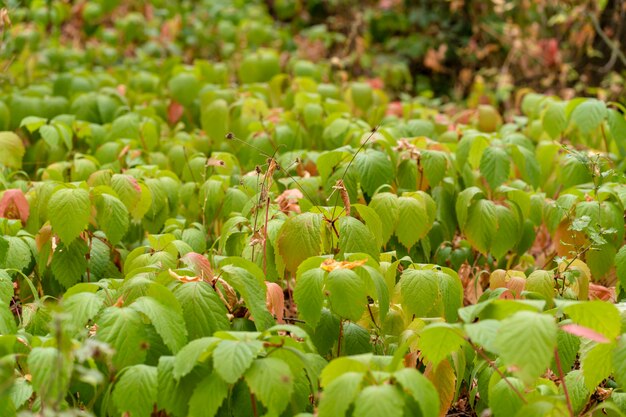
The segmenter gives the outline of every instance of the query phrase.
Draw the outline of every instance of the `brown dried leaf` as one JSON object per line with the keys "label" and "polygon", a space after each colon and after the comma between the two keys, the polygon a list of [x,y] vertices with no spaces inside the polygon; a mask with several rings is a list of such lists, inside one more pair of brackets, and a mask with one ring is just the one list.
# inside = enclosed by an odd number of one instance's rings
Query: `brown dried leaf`
{"label": "brown dried leaf", "polygon": [[278,323],[284,323],[283,319],[284,315],[285,302],[283,290],[278,284],[271,282],[266,281],[265,283],[267,288],[266,297],[266,304],[269,311],[275,316]]}
{"label": "brown dried leaf", "polygon": [[367,261],[367,259],[363,259],[355,261],[337,261],[333,259],[325,259],[320,266],[320,268],[328,272],[338,269],[349,269],[351,270],[357,267],[364,265]]}
{"label": "brown dried leaf", "polygon": [[0,200],[0,217],[19,220],[25,225],[30,213],[29,204],[25,197],[24,192],[20,189],[8,189],[2,194],[2,198]]}

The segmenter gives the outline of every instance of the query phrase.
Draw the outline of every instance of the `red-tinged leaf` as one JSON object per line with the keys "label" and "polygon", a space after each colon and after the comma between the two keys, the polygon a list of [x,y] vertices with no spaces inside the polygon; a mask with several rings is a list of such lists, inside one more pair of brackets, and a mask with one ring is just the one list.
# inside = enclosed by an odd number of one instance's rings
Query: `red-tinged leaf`
{"label": "red-tinged leaf", "polygon": [[387,108],[386,115],[391,115],[399,117],[403,117],[403,111],[402,102],[398,101],[393,101],[388,104]]}
{"label": "red-tinged leaf", "polygon": [[266,303],[269,311],[275,316],[278,323],[284,323],[283,319],[284,315],[284,295],[283,290],[278,284],[271,282],[266,281],[265,283],[267,288],[266,297]]}
{"label": "red-tinged leaf", "polygon": [[11,219],[19,219],[25,224],[30,214],[29,205],[21,189],[10,189],[3,192],[0,202],[0,217],[3,217]]}
{"label": "red-tinged leaf", "polygon": [[171,124],[177,123],[182,117],[184,113],[184,107],[179,103],[173,100],[169,103],[168,110],[167,109],[168,117],[168,122]]}
{"label": "red-tinged leaf", "polygon": [[214,280],[214,274],[210,263],[207,258],[200,254],[194,252],[190,252],[185,254],[181,259],[185,265],[192,267],[195,273],[202,279],[210,281]]}
{"label": "red-tinged leaf", "polygon": [[613,303],[617,302],[616,287],[607,287],[597,284],[589,283],[589,300],[598,300],[607,301]]}
{"label": "red-tinged leaf", "polygon": [[561,327],[562,330],[573,335],[586,338],[599,343],[608,343],[611,341],[603,335],[587,327],[575,324],[566,324]]}
{"label": "red-tinged leaf", "polygon": [[435,369],[431,364],[427,365],[424,374],[434,385],[439,395],[440,405],[440,415],[441,417],[445,416],[453,401],[455,393],[455,389],[456,377],[452,366],[447,359],[439,363]]}

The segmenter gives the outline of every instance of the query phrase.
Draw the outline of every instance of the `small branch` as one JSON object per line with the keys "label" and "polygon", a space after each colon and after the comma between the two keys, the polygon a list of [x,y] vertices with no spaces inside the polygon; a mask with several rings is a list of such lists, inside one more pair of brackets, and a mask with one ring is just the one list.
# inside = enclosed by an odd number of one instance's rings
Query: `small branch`
{"label": "small branch", "polygon": [[505,382],[517,396],[521,399],[524,404],[527,404],[527,400],[526,400],[521,392],[513,385],[499,368],[495,364],[484,352],[481,347],[480,349],[468,339],[466,339],[475,352],[485,360],[488,364]]}
{"label": "small branch", "polygon": [[626,67],[626,57],[620,49],[618,44],[610,39],[609,38],[601,27],[596,17],[593,13],[589,13],[589,17],[597,33],[605,43],[611,50],[612,54],[619,58],[622,64]]}
{"label": "small branch", "polygon": [[341,341],[343,334],[343,321],[341,318],[340,320],[339,335],[337,345],[337,357],[340,357],[341,355]]}
{"label": "small branch", "polygon": [[561,363],[557,348],[555,348],[554,351],[555,356],[555,360],[559,376],[563,389],[567,405],[568,410],[571,417],[574,417],[574,413],[569,394],[564,377],[564,373],[563,372]]}

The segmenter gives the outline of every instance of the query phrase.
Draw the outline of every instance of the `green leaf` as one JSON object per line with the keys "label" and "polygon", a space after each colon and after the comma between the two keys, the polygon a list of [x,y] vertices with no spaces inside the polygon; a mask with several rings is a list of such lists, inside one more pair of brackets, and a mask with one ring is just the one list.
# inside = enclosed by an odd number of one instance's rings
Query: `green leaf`
{"label": "green leaf", "polygon": [[182,308],[189,339],[194,339],[211,335],[219,330],[227,330],[231,326],[227,316],[228,311],[214,289],[208,283],[201,281],[196,282],[190,282],[179,285],[173,292],[174,296],[178,299]]}
{"label": "green leaf", "polygon": [[[15,269],[23,271],[30,265],[32,258],[32,252],[27,242],[24,238],[15,236],[0,236],[0,267],[8,269]],[[2,253],[2,245],[6,248],[4,253]]]}
{"label": "green leaf", "polygon": [[308,258],[320,254],[322,249],[322,215],[313,213],[304,213],[288,219],[281,227],[277,240],[278,252],[282,258],[285,264],[287,269],[293,272],[297,271],[299,264]]}
{"label": "green leaf", "polygon": [[5,306],[9,306],[14,294],[13,282],[10,275],[4,270],[0,270],[0,305]]}
{"label": "green leaf", "polygon": [[158,389],[157,394],[157,406],[159,410],[164,410],[172,415],[179,416],[188,416],[189,400],[200,379],[194,374],[190,375],[180,381],[174,378],[174,373],[175,357],[169,356],[161,356],[158,361],[157,372]]}
{"label": "green leaf", "polygon": [[442,297],[443,309],[443,316],[447,322],[453,323],[458,320],[458,311],[463,305],[463,285],[456,272],[452,271],[449,273],[439,271],[437,272],[439,291]]}
{"label": "green leaf", "polygon": [[397,371],[393,375],[394,379],[402,386],[403,390],[415,400],[419,404],[422,417],[435,417],[439,416],[439,398],[438,393],[433,385],[427,378],[414,368],[405,368]]}
{"label": "green leaf", "polygon": [[0,148],[2,151],[0,154],[0,165],[3,165],[9,168],[21,169],[22,165],[22,159],[25,153],[25,148],[20,138],[14,132],[4,131],[0,133]]}
{"label": "green leaf", "polygon": [[497,350],[494,344],[495,339],[502,323],[497,320],[488,319],[486,320],[481,320],[477,322],[465,325],[464,327],[465,331],[472,342],[482,346],[492,352],[497,353]]}
{"label": "green leaf", "polygon": [[477,187],[469,187],[459,193],[456,200],[455,209],[459,226],[464,229],[468,218],[469,208],[473,199],[478,196],[482,196],[483,194],[481,190]]}
{"label": "green leaf", "polygon": [[48,215],[53,229],[64,243],[69,244],[87,227],[90,215],[90,204],[89,193],[85,189],[79,188],[62,188],[55,191],[48,203]]}
{"label": "green leaf", "polygon": [[493,238],[491,250],[492,255],[497,259],[499,259],[506,255],[508,251],[514,248],[518,242],[521,234],[521,224],[519,216],[516,210],[500,205],[495,205],[495,211],[497,222],[497,232]]}
{"label": "green leaf", "polygon": [[325,285],[326,291],[329,295],[331,310],[343,318],[354,321],[358,321],[361,317],[366,307],[367,303],[366,292],[364,283],[360,276],[354,271],[347,269],[336,269],[327,274]]}
{"label": "green leaf", "polygon": [[117,381],[113,390],[112,400],[119,411],[123,413],[127,412],[133,417],[150,417],[157,399],[158,385],[158,372],[156,367],[140,364],[126,368]]}
{"label": "green leaf", "polygon": [[463,231],[466,235],[468,241],[483,254],[487,254],[497,233],[497,218],[495,204],[488,200],[478,200],[469,208],[468,218]]}
{"label": "green leaf", "polygon": [[480,171],[489,184],[492,190],[496,188],[508,179],[511,167],[510,158],[506,151],[501,148],[494,146],[492,146],[485,149],[480,160]]}
{"label": "green leaf", "polygon": [[565,375],[564,382],[567,388],[575,415],[579,415],[585,405],[589,399],[591,393],[587,388],[584,381],[585,381],[582,370],[573,370]]}
{"label": "green leaf", "polygon": [[614,340],[620,333],[621,329],[621,320],[619,310],[612,304],[599,300],[595,300],[572,304],[565,307],[564,312],[577,324],[587,327],[604,335],[610,340]]}
{"label": "green leaf", "polygon": [[511,387],[511,385],[519,392],[524,392],[524,386],[520,379],[508,377],[506,380],[502,379],[494,384],[490,384],[488,392],[488,400],[489,406],[494,416],[515,416],[517,412],[521,409],[525,402]]}
{"label": "green leaf", "polygon": [[399,217],[399,205],[397,196],[395,194],[387,193],[377,193],[370,202],[369,207],[373,209],[378,215],[381,221],[382,241],[382,245],[385,246],[396,228]]}
{"label": "green leaf", "polygon": [[404,399],[398,390],[393,385],[371,385],[363,389],[355,401],[355,405],[354,417],[402,417],[404,414]]}
{"label": "green leaf", "polygon": [[73,241],[69,244],[61,243],[54,253],[51,264],[51,268],[55,278],[63,287],[68,288],[82,280],[82,276],[86,271],[88,266],[88,262],[85,256],[89,250],[87,244],[81,238]]}
{"label": "green leaf", "polygon": [[583,135],[587,135],[599,127],[599,126],[607,116],[607,111],[606,104],[602,101],[595,99],[588,99],[575,107],[571,114],[571,119]]}
{"label": "green leaf", "polygon": [[440,304],[441,300],[439,290],[437,273],[432,270],[425,270],[405,269],[402,273],[399,283],[402,300],[402,304],[409,314],[419,317],[427,317],[434,307]]}
{"label": "green leaf", "polygon": [[613,362],[615,369],[615,377],[617,381],[621,386],[625,386],[626,382],[626,338],[623,334],[618,341],[616,347],[613,352]]}
{"label": "green leaf", "polygon": [[346,372],[336,378],[325,387],[320,400],[318,412],[319,417],[344,417],[351,404],[356,398],[360,390],[360,386],[363,379],[363,374],[355,372]]}
{"label": "green leaf", "polygon": [[615,257],[615,261],[616,271],[619,281],[619,287],[622,289],[626,289],[626,244],[620,248]]}
{"label": "green leaf", "polygon": [[31,385],[25,378],[20,377],[16,378],[9,390],[9,394],[15,407],[18,409],[24,405],[31,397],[33,393],[33,389]]}
{"label": "green leaf", "polygon": [[229,114],[228,103],[222,99],[216,99],[207,106],[202,106],[201,111],[201,127],[208,135],[214,148],[217,148],[222,143],[229,128]]}
{"label": "green leaf", "polygon": [[445,152],[429,150],[422,151],[422,156],[421,160],[424,167],[424,173],[430,184],[431,188],[439,184],[443,179],[445,175],[447,166],[447,157]]}
{"label": "green leaf", "polygon": [[27,362],[32,377],[31,382],[34,389],[42,400],[57,402],[59,398],[63,398],[69,386],[73,365],[72,359],[64,355],[58,350],[52,347],[34,347],[29,354]]}
{"label": "green leaf", "polygon": [[361,186],[367,195],[372,196],[379,187],[386,184],[391,184],[394,179],[394,170],[391,162],[385,153],[377,150],[369,149],[365,149],[358,153],[355,159],[355,166],[360,178]]}
{"label": "green leaf", "polygon": [[587,346],[584,346],[581,350],[581,356],[580,360],[586,388],[591,392],[595,392],[596,387],[605,379],[609,377],[613,371],[613,351],[615,347],[615,342],[611,343],[601,343],[587,342]]}
{"label": "green leaf", "polygon": [[426,328],[420,332],[420,337],[418,341],[418,347],[426,361],[432,363],[435,368],[437,365],[455,351],[458,351],[464,342],[462,334],[459,330],[446,323],[437,323],[426,327]]}
{"label": "green leaf", "polygon": [[285,409],[291,398],[294,388],[293,379],[293,375],[288,365],[284,362],[278,359],[267,357],[262,359],[256,359],[248,370],[245,375],[245,379],[252,393],[267,407],[270,414],[280,415]]}
{"label": "green leaf", "polygon": [[213,347],[223,340],[215,337],[205,337],[192,341],[183,347],[176,355],[174,360],[173,377],[177,380],[189,374],[193,369],[201,358]]}
{"label": "green leaf", "polygon": [[131,305],[131,308],[146,315],[150,320],[165,344],[173,353],[177,353],[187,342],[187,333],[184,320],[182,316],[182,310],[178,303],[172,304],[164,304],[149,296],[138,297]]}
{"label": "green leaf", "polygon": [[220,407],[228,395],[229,391],[228,384],[215,373],[212,373],[199,382],[193,393],[189,403],[189,412],[188,417],[212,417],[216,415]]}
{"label": "green leaf", "polygon": [[623,114],[618,111],[614,109],[608,109],[608,123],[611,134],[616,144],[619,151],[622,156],[626,155],[626,120]]}
{"label": "green leaf", "polygon": [[421,239],[425,237],[430,230],[434,222],[434,217],[435,204],[431,197],[424,193],[413,193],[413,197],[401,197],[398,199],[399,211],[399,218],[395,232],[398,239],[408,250]]}
{"label": "green leaf", "polygon": [[548,105],[542,119],[543,130],[553,139],[557,139],[567,127],[567,121],[565,112],[566,102],[559,102],[552,101]]}
{"label": "green leaf", "polygon": [[99,294],[91,292],[80,292],[63,299],[62,304],[64,311],[68,313],[70,322],[77,328],[83,327],[98,314],[104,304],[104,298]]}
{"label": "green leaf", "polygon": [[102,341],[110,344],[116,351],[113,357],[113,363],[119,370],[126,366],[141,363],[146,358],[147,341],[147,337],[144,323],[140,314],[136,311],[128,307],[110,307],[105,309],[100,318],[95,321],[98,326],[97,338]]}
{"label": "green leaf", "polygon": [[352,217],[341,217],[339,220],[339,242],[340,254],[351,253],[365,253],[370,255],[372,260],[379,261],[379,252],[375,237],[369,229],[362,223],[358,220]]}
{"label": "green leaf", "polygon": [[112,245],[116,245],[127,232],[129,225],[129,213],[125,205],[117,198],[108,194],[101,194],[96,200],[96,205],[97,211],[96,220],[100,229],[105,233],[109,241]]}
{"label": "green leaf", "polygon": [[242,341],[224,340],[218,344],[213,353],[213,362],[215,370],[220,377],[229,384],[234,384],[244,373],[250,367],[260,350],[258,345]]}
{"label": "green leaf", "polygon": [[314,268],[305,271],[297,275],[296,283],[293,296],[295,302],[298,307],[298,316],[308,324],[311,328],[315,328],[321,317],[321,311],[323,304],[323,295],[322,291],[324,282],[325,271],[319,268]]}
{"label": "green leaf", "polygon": [[522,311],[502,321],[494,343],[503,361],[507,366],[514,367],[517,375],[528,384],[532,383],[536,378],[543,374],[550,364],[556,347],[557,327],[553,317],[544,314]]}
{"label": "green leaf", "polygon": [[254,318],[256,328],[260,331],[265,330],[275,324],[273,316],[269,313],[266,303],[266,286],[260,283],[255,276],[243,268],[230,265],[225,265],[222,269],[222,276],[243,298],[247,307]]}
{"label": "green leaf", "polygon": [[381,220],[379,216],[373,208],[360,204],[353,204],[352,208],[356,210],[363,221],[375,238],[375,245],[377,252],[382,244],[382,225]]}
{"label": "green leaf", "polygon": [[193,101],[197,98],[201,87],[199,82],[193,74],[189,73],[179,73],[171,78],[168,83],[168,86],[174,99],[186,107],[190,106]]}

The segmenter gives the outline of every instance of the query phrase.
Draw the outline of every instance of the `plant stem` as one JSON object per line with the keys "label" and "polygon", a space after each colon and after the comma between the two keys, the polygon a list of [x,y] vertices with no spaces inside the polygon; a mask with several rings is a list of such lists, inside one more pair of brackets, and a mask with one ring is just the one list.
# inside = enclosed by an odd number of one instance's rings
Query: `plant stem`
{"label": "plant stem", "polygon": [[251,392],[250,395],[251,403],[253,414],[254,417],[258,417],[258,413],[256,403],[255,395]]}
{"label": "plant stem", "polygon": [[466,339],[475,352],[485,360],[488,364],[505,382],[517,396],[521,399],[524,404],[528,403],[527,402],[522,393],[513,385],[499,368],[495,364],[484,352],[481,348],[479,348],[468,339]]}
{"label": "plant stem", "polygon": [[341,318],[340,320],[339,335],[337,345],[337,357],[340,357],[341,355],[341,341],[343,334],[343,321]]}
{"label": "plant stem", "polygon": [[555,361],[557,368],[560,380],[562,385],[565,397],[568,410],[571,417],[574,417],[574,412],[572,407],[571,400],[569,394],[564,377],[561,363],[557,347],[554,350],[555,357]]}

